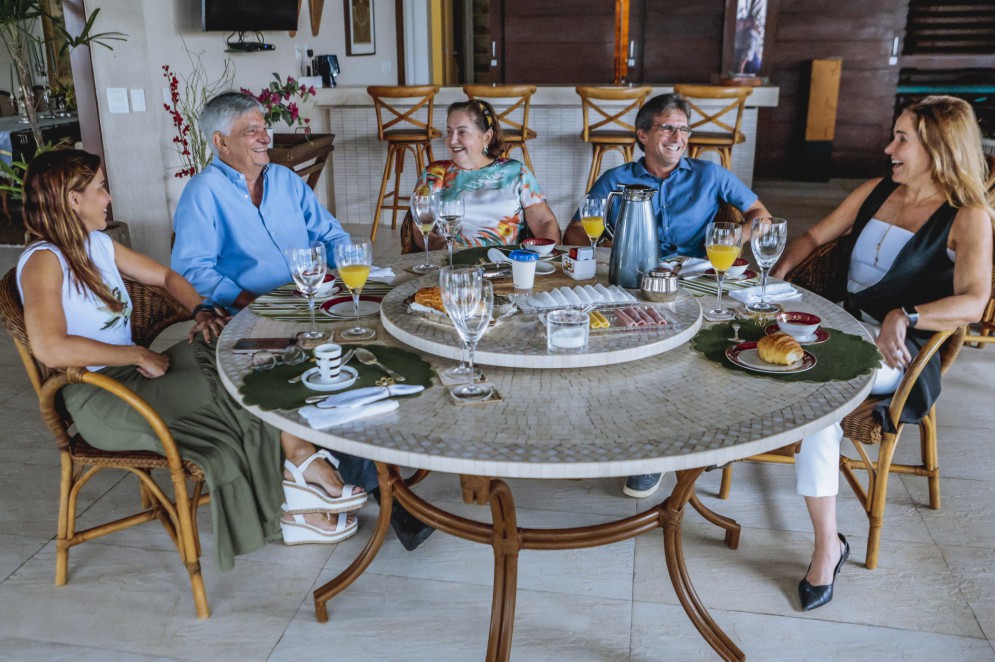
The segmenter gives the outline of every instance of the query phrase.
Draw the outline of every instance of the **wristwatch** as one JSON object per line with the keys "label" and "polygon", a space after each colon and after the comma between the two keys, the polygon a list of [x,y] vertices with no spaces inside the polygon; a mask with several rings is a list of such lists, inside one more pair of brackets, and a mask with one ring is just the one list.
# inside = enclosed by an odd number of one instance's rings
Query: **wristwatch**
{"label": "wristwatch", "polygon": [[916,310],[914,306],[910,305],[906,305],[902,309],[908,321],[908,326],[914,329],[917,325],[919,320],[919,314]]}
{"label": "wristwatch", "polygon": [[198,313],[203,312],[208,312],[216,316],[217,312],[214,305],[206,302],[203,302],[197,306],[193,309],[192,314],[195,317]]}

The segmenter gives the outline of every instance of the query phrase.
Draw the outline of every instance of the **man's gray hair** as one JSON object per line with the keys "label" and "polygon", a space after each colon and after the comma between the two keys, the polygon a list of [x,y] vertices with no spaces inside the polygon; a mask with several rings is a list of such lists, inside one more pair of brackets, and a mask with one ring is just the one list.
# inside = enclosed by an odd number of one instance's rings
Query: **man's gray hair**
{"label": "man's gray hair", "polygon": [[[648,133],[652,128],[655,116],[673,110],[678,110],[684,113],[690,122],[691,115],[690,105],[684,97],[675,93],[654,96],[639,109],[635,121],[636,131],[641,130]],[[637,141],[644,152],[646,147],[639,140],[637,135]]]}
{"label": "man's gray hair", "polygon": [[205,103],[198,119],[198,127],[206,137],[211,150],[216,153],[218,152],[213,142],[213,134],[218,131],[224,135],[229,135],[232,125],[236,119],[254,110],[265,113],[265,107],[252,96],[241,92],[229,91],[217,95]]}

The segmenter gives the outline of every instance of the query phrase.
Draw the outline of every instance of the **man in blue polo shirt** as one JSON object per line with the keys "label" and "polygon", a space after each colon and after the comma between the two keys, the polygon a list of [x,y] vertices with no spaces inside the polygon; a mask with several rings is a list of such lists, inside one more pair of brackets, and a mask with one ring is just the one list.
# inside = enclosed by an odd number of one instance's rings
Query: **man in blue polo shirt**
{"label": "man in blue polo shirt", "polygon": [[[753,218],[770,215],[756,195],[729,171],[715,163],[684,157],[691,132],[689,124],[690,108],[686,100],[678,94],[665,94],[654,97],[640,108],[635,121],[637,141],[646,155],[637,162],[630,162],[605,172],[587,194],[605,198],[620,185],[641,184],[658,190],[652,201],[661,253],[665,257],[677,254],[694,257],[705,257],[704,239],[708,223],[715,217],[721,203],[728,203],[738,208],[745,216],[744,241],[748,241],[749,225]],[[622,490],[627,496],[644,499],[655,493],[661,484],[662,473],[630,476]],[[576,214],[563,236],[565,244],[584,245],[589,241]]]}
{"label": "man in blue polo shirt", "polygon": [[[697,257],[705,257],[704,241],[707,224],[712,221],[721,203],[729,203],[742,211],[748,224],[753,218],[770,214],[756,195],[728,170],[712,162],[684,157],[691,131],[689,126],[690,108],[685,98],[675,94],[664,94],[652,98],[641,107],[635,120],[637,141],[645,154],[643,158],[606,171],[587,194],[605,197],[620,185],[642,184],[658,190],[652,201],[661,253],[664,257],[676,254]],[[576,214],[564,234],[564,244],[583,245],[589,242]]]}

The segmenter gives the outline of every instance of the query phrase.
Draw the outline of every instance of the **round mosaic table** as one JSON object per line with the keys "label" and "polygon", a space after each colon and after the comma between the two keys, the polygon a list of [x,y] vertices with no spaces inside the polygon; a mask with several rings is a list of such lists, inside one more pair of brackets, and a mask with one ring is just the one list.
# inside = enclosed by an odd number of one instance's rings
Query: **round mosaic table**
{"label": "round mosaic table", "polygon": [[[711,521],[726,529],[726,544],[736,547],[739,527],[735,522],[705,509],[694,495],[694,482],[706,469],[788,445],[842,418],[859,404],[870,390],[871,376],[831,383],[786,382],[737,374],[708,361],[686,344],[642,360],[599,367],[556,370],[489,367],[486,373],[504,399],[492,404],[456,406],[444,386],[431,387],[416,398],[401,399],[399,409],[385,416],[363,419],[323,431],[311,429],[296,412],[249,410],[270,424],[327,448],[376,461],[381,484],[381,511],[372,537],[360,556],[338,577],[314,592],[318,621],[327,621],[326,601],[349,586],[369,565],[386,536],[394,498],[421,520],[447,533],[493,546],[495,555],[494,597],[487,660],[510,659],[519,550],[526,549],[567,549],[614,543],[662,526],[668,567],[677,595],[696,628],[723,659],[745,659],[743,654],[710,617],[695,593],[683,560],[680,533],[684,506],[690,503]],[[502,478],[574,478],[623,476],[668,471],[677,472],[677,485],[666,502],[621,521],[580,529],[519,529],[510,490]],[[307,324],[260,318],[245,309],[230,322],[218,344],[218,365],[224,385],[237,398],[242,377],[251,369],[249,357],[230,351],[237,338],[288,336]],[[465,501],[491,506],[493,525],[456,517],[419,498],[411,488],[430,470],[459,474]],[[819,314],[826,326],[865,336],[860,324],[840,308],[814,294],[806,294],[799,307]],[[416,254],[392,260],[398,285],[415,277],[404,270],[422,259]],[[400,465],[420,470],[406,481],[399,473]],[[433,355],[425,359],[442,368],[451,364]],[[400,345],[381,330],[379,343]]]}

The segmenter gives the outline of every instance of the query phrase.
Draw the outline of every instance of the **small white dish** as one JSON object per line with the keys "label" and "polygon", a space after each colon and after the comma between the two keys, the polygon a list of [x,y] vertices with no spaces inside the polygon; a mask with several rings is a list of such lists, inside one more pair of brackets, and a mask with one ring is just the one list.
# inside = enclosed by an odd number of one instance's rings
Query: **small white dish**
{"label": "small white dish", "polygon": [[551,263],[539,261],[540,262],[536,262],[536,275],[549,275],[555,273],[556,269],[555,265],[551,264]]}
{"label": "small white dish", "polygon": [[304,372],[301,376],[301,383],[305,385],[308,389],[318,391],[335,391],[347,388],[355,383],[358,378],[358,373],[356,369],[349,366],[341,366],[339,376],[328,382],[321,381],[319,373],[319,368],[315,367]]}

